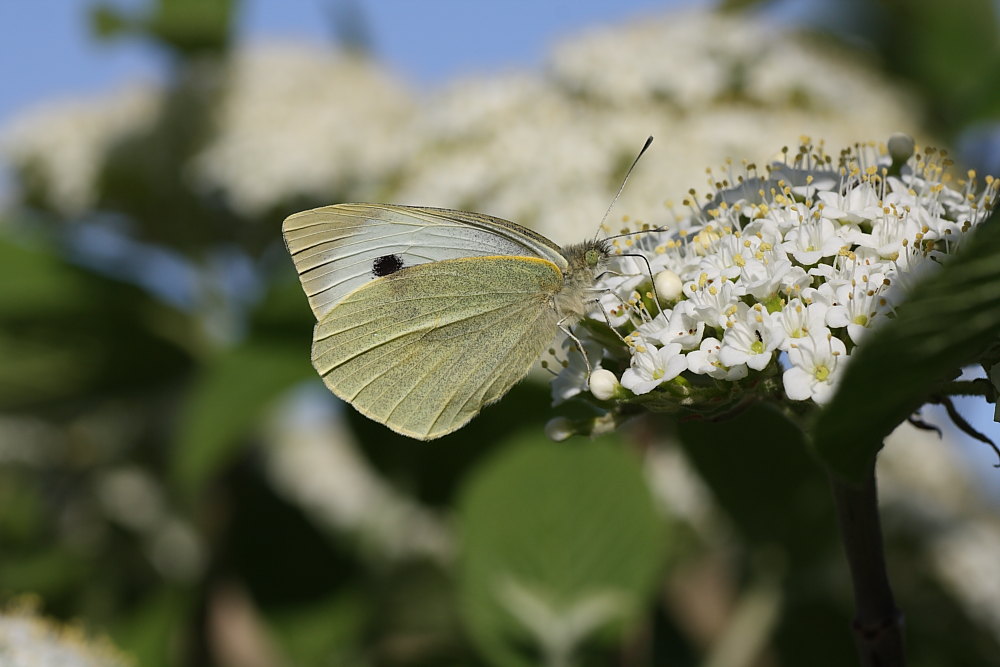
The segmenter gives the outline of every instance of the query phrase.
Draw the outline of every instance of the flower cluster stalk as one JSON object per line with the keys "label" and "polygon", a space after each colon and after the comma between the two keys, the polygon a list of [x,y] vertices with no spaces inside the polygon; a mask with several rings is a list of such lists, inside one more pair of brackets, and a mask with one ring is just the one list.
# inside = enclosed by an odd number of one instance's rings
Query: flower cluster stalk
{"label": "flower cluster stalk", "polygon": [[903,615],[896,605],[886,568],[878,509],[875,467],[873,463],[860,486],[852,485],[833,474],[829,475],[843,545],[851,576],[855,605],[855,616],[852,627],[861,665],[865,667],[903,667],[905,663],[903,632]]}

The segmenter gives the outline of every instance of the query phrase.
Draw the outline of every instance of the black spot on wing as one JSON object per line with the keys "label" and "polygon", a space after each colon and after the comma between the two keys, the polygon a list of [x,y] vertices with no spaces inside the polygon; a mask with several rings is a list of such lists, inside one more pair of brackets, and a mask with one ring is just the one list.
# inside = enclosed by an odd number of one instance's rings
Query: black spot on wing
{"label": "black spot on wing", "polygon": [[373,265],[372,272],[375,277],[382,277],[393,273],[404,267],[402,258],[394,254],[390,254],[378,257],[374,260]]}

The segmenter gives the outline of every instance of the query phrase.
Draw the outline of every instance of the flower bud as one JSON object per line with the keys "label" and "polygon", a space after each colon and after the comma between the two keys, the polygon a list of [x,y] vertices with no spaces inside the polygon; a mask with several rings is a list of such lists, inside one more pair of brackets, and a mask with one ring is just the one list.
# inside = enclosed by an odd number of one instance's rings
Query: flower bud
{"label": "flower bud", "polygon": [[895,133],[888,139],[887,146],[890,155],[894,163],[904,163],[913,155],[915,148],[915,143],[912,137],[904,133]]}
{"label": "flower bud", "polygon": [[589,381],[589,387],[593,396],[599,400],[607,400],[613,397],[620,386],[618,379],[611,371],[604,369],[596,369],[591,375]]}
{"label": "flower bud", "polygon": [[657,273],[654,277],[654,286],[657,298],[661,305],[675,301],[682,295],[682,282],[679,276],[674,272],[670,270],[664,270]]}
{"label": "flower bud", "polygon": [[567,439],[576,433],[572,421],[565,417],[556,417],[549,420],[544,427],[544,431],[547,437],[555,442],[559,442]]}

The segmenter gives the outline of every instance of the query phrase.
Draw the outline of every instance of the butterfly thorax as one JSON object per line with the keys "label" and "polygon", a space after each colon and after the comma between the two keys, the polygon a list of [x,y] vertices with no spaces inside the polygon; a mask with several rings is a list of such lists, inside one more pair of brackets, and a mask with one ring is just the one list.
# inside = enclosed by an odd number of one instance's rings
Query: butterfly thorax
{"label": "butterfly thorax", "polygon": [[604,270],[609,254],[606,242],[598,240],[591,240],[567,246],[562,249],[562,254],[566,258],[568,266],[564,273],[562,290],[554,296],[556,310],[564,318],[575,320],[584,317],[589,309],[587,304],[594,299],[594,290],[597,276]]}

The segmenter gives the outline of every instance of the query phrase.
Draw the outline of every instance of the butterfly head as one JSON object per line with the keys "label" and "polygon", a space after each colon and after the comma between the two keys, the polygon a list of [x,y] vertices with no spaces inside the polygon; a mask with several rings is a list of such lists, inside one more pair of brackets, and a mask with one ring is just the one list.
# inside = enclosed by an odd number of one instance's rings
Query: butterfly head
{"label": "butterfly head", "polygon": [[593,289],[598,275],[602,272],[610,254],[609,245],[605,240],[589,240],[582,243],[564,247],[562,251],[567,263],[563,279],[563,287],[556,299],[557,309],[564,317],[579,318],[586,312],[586,302],[591,298],[590,293]]}
{"label": "butterfly head", "polygon": [[607,255],[607,253],[603,248],[593,247],[587,249],[584,254],[584,260],[588,268],[595,269]]}

